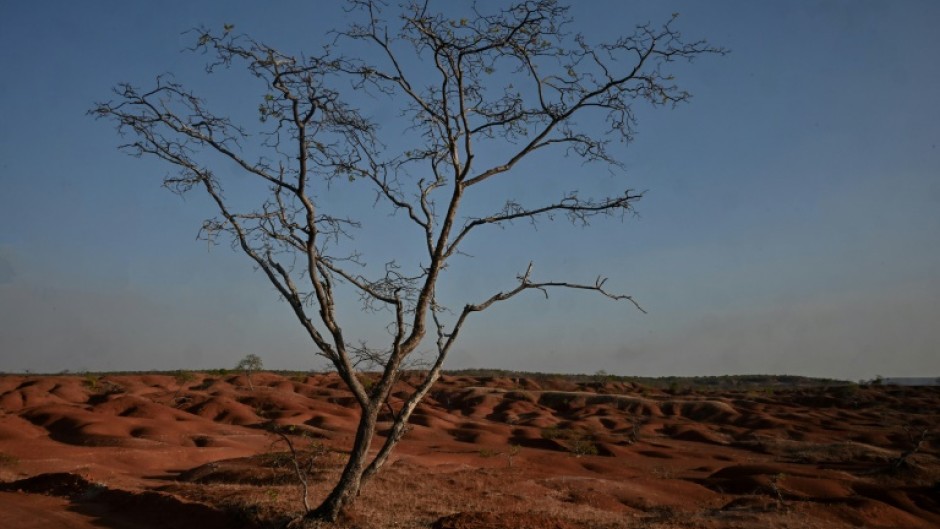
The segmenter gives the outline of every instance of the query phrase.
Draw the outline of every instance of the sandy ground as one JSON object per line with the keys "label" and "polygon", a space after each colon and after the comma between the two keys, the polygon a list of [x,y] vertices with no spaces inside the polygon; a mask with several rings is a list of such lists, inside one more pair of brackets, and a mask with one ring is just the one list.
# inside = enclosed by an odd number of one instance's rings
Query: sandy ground
{"label": "sandy ground", "polygon": [[[471,529],[524,528],[710,528],[781,527],[804,528],[938,528],[940,517],[940,388],[849,387],[669,392],[620,382],[575,382],[561,378],[477,377],[445,376],[414,415],[409,432],[383,472],[368,485],[338,527]],[[288,428],[310,471],[312,504],[325,495],[340,469],[358,417],[353,401],[334,375],[253,375],[254,390],[243,375],[194,373],[184,375],[0,376],[0,527],[12,529],[55,527],[83,529],[100,528],[278,527],[301,509],[299,486],[289,470],[285,444],[268,431],[273,425]]]}

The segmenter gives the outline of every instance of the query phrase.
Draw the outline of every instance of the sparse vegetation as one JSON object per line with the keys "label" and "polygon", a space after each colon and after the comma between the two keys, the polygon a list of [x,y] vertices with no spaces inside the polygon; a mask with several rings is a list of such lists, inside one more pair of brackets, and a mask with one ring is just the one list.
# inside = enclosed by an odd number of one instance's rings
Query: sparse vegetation
{"label": "sparse vegetation", "polygon": [[358,373],[357,377],[360,383],[366,392],[371,392],[375,385],[375,381],[371,375],[367,373]]}
{"label": "sparse vegetation", "polygon": [[514,444],[510,444],[508,450],[506,454],[509,468],[512,468],[514,459],[521,451],[521,446]]}
{"label": "sparse vegetation", "polygon": [[593,433],[557,426],[553,426],[541,429],[541,436],[545,439],[559,441],[573,454],[577,456],[592,455],[598,455],[599,452],[596,445],[595,436]]}
{"label": "sparse vegetation", "polygon": [[497,450],[485,447],[478,450],[480,457],[485,458],[490,458],[498,456],[502,453]]}
{"label": "sparse vegetation", "polygon": [[84,383],[91,391],[96,392],[100,389],[100,378],[97,374],[87,373],[84,376]]}
{"label": "sparse vegetation", "polygon": [[182,387],[196,380],[196,375],[192,371],[184,370],[179,370],[174,373],[174,378],[177,384]]}
{"label": "sparse vegetation", "polygon": [[[271,425],[270,431],[278,437],[274,444],[283,443],[289,449],[286,453],[274,455],[271,460],[273,466],[278,467],[289,465],[301,489],[301,501],[305,512],[310,511],[309,497],[310,479],[322,457],[329,451],[324,445],[307,437],[306,433],[294,426],[284,428]],[[291,436],[299,436],[299,441],[305,445],[297,445]]]}
{"label": "sparse vegetation", "polygon": [[910,467],[910,458],[920,452],[924,445],[931,438],[931,432],[929,428],[922,428],[918,429],[907,427],[903,428],[909,441],[909,447],[903,451],[900,455],[891,462],[891,470],[896,471]]}
{"label": "sparse vegetation", "polygon": [[769,481],[770,483],[770,491],[776,501],[777,507],[779,510],[785,506],[785,500],[780,483],[786,475],[782,473],[778,473],[771,476]]}
{"label": "sparse vegetation", "polygon": [[276,489],[267,489],[266,493],[268,497],[271,502],[277,502],[279,495],[280,495],[278,490]]}
{"label": "sparse vegetation", "polygon": [[[336,527],[369,529],[433,527],[437,518],[461,515],[464,522],[504,528],[532,522],[531,527],[584,527],[612,529],[627,527],[725,527],[733,524],[764,527],[853,525],[856,513],[820,507],[864,502],[885,512],[884,525],[907,526],[889,517],[896,504],[928,506],[902,515],[930,522],[932,496],[940,479],[940,461],[934,439],[940,388],[872,387],[857,390],[863,407],[855,408],[837,397],[840,386],[777,390],[767,398],[756,388],[757,401],[742,400],[743,389],[679,400],[655,390],[648,396],[591,394],[596,380],[555,377],[551,382],[502,378],[447,377],[437,384],[402,457],[362,491],[362,499]],[[297,467],[304,471],[310,507],[329,492],[345,463],[343,438],[352,434],[349,393],[338,385],[336,375],[313,374],[305,387],[282,383],[296,376],[296,371],[271,376],[269,391],[241,392],[234,378],[186,387],[194,405],[179,407],[162,419],[158,406],[170,406],[165,397],[176,391],[167,375],[120,379],[98,373],[102,393],[111,382],[134,388],[134,398],[125,401],[89,400],[84,378],[78,376],[6,380],[4,403],[20,404],[16,393],[37,395],[37,389],[59,385],[57,399],[74,398],[76,413],[95,422],[102,417],[117,431],[132,431],[148,413],[168,434],[145,433],[143,448],[120,442],[122,473],[136,456],[153,462],[149,447],[162,442],[175,459],[162,462],[163,468],[183,469],[178,460],[200,459],[199,448],[237,445],[254,451],[247,456],[219,460],[187,470],[175,479],[153,483],[160,491],[203,509],[208,517],[234,515],[223,527],[282,527],[304,507]],[[106,456],[82,466],[44,451],[40,456],[43,468],[75,475],[101,475],[110,468]],[[103,455],[108,443],[84,443],[81,434],[45,424],[31,408],[0,410],[0,421],[19,413],[37,428],[58,428],[55,437],[92,446]],[[14,483],[37,467],[0,454],[0,490],[11,491],[26,486]],[[561,386],[579,397],[563,410],[538,404],[537,396]],[[198,403],[214,394],[238,397],[204,417]],[[707,509],[676,494],[663,494],[674,482],[678,491],[696,482],[696,496],[710,503]],[[298,423],[279,427],[294,446],[294,454],[277,434],[261,431],[288,420]],[[554,424],[543,432],[557,444],[531,439],[536,424]],[[125,493],[111,486],[96,498],[104,505]],[[631,429],[643,426],[645,442],[629,445]],[[725,445],[692,434],[721,431]],[[62,494],[96,492],[92,482],[80,489],[61,487]],[[243,405],[264,410],[268,418],[254,418]],[[625,527],[623,519],[624,504],[637,513]],[[425,452],[438,459],[429,465],[414,458]],[[2,438],[0,451],[21,453]],[[67,405],[58,403],[58,413],[68,418]],[[628,482],[640,468],[645,479]],[[191,414],[187,421],[175,421],[182,411]],[[42,441],[54,452],[55,438]],[[301,392],[318,402],[294,398]],[[473,518],[482,512],[491,518]]]}
{"label": "sparse vegetation", "polygon": [[553,425],[548,427],[542,428],[540,433],[542,438],[548,440],[564,439],[566,435],[565,430],[561,429],[557,425]]}
{"label": "sparse vegetation", "polygon": [[570,449],[571,453],[579,457],[582,456],[591,456],[598,455],[599,452],[596,444],[591,436],[583,436],[570,440]]}
{"label": "sparse vegetation", "polygon": [[641,436],[641,428],[644,421],[639,417],[633,417],[631,420],[631,425],[630,430],[628,434],[628,441],[633,444],[639,441]]}
{"label": "sparse vegetation", "polygon": [[254,388],[251,377],[252,373],[263,369],[263,363],[261,358],[255,354],[248,354],[237,364],[236,369],[244,372],[249,383],[249,387],[253,392]]}
{"label": "sparse vegetation", "polygon": [[124,388],[110,380],[107,379],[99,374],[91,373],[84,373],[83,378],[83,385],[88,388],[91,392],[95,394],[94,399],[100,399],[105,398],[111,395],[122,393],[124,392]]}

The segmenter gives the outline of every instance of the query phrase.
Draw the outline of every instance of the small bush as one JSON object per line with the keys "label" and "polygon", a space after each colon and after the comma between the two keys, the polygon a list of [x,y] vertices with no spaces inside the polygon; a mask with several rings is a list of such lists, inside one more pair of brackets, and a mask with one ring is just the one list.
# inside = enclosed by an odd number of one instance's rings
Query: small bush
{"label": "small bush", "polygon": [[367,393],[372,391],[375,386],[376,382],[369,374],[365,373],[357,373],[356,377],[362,385]]}
{"label": "small bush", "polygon": [[0,453],[0,467],[9,466],[13,466],[18,464],[20,460],[15,456],[1,452]]}
{"label": "small bush", "polygon": [[593,439],[585,438],[579,438],[572,441],[570,447],[570,451],[577,456],[592,455],[598,455],[599,452]]}
{"label": "small bush", "polygon": [[94,391],[98,391],[100,388],[100,377],[97,375],[89,373],[84,375],[84,383],[90,390]]}
{"label": "small bush", "polygon": [[178,385],[183,385],[190,382],[194,381],[196,379],[196,375],[192,372],[187,370],[179,370],[175,372],[174,377]]}
{"label": "small bush", "polygon": [[489,458],[497,456],[502,453],[494,449],[486,448],[480,448],[479,453],[480,457]]}
{"label": "small bush", "polygon": [[557,426],[552,426],[541,429],[541,438],[548,440],[565,439],[565,432]]}
{"label": "small bush", "polygon": [[595,443],[595,437],[593,433],[575,430],[568,428],[561,428],[557,426],[553,426],[542,429],[541,434],[542,438],[549,440],[562,441],[563,443],[571,453],[578,456],[587,455],[598,455],[599,452]]}

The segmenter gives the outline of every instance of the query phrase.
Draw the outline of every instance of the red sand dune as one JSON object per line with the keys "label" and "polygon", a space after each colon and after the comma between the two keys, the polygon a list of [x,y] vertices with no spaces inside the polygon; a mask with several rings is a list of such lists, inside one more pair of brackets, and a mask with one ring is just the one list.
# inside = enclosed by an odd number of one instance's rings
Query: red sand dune
{"label": "red sand dune", "polygon": [[[339,527],[488,528],[703,527],[940,528],[940,388],[799,388],[760,392],[733,390],[673,394],[628,383],[577,382],[562,378],[445,376],[414,414],[408,434],[381,475],[368,485]],[[352,398],[334,375],[252,375],[253,390],[244,375],[194,374],[190,377],[164,375],[46,376],[0,376],[0,528],[67,527],[76,528],[273,527],[298,511],[300,493],[285,456],[287,447],[268,431],[271,425],[289,426],[311,467],[311,502],[325,495],[340,469],[358,417]],[[929,436],[916,452],[897,464],[925,429]],[[411,386],[402,381],[390,405],[397,406]],[[388,431],[387,416],[378,430]]]}

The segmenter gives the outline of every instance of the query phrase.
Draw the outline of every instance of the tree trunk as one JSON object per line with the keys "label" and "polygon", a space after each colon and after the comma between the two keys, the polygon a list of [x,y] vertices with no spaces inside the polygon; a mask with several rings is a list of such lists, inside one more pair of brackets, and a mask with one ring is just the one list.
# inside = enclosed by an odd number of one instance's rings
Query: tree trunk
{"label": "tree trunk", "polygon": [[367,482],[382,468],[391,452],[401,439],[405,433],[410,416],[439,377],[441,361],[430,371],[427,377],[416,391],[404,404],[399,412],[383,445],[373,460],[365,470],[362,478],[363,484]]}
{"label": "tree trunk", "polygon": [[322,520],[332,522],[336,521],[344,507],[348,505],[358,494],[362,483],[362,475],[365,470],[369,451],[374,436],[378,414],[378,406],[373,409],[363,409],[357,430],[354,444],[343,472],[337,484],[331,492],[318,507],[308,512],[304,518],[311,520]]}

